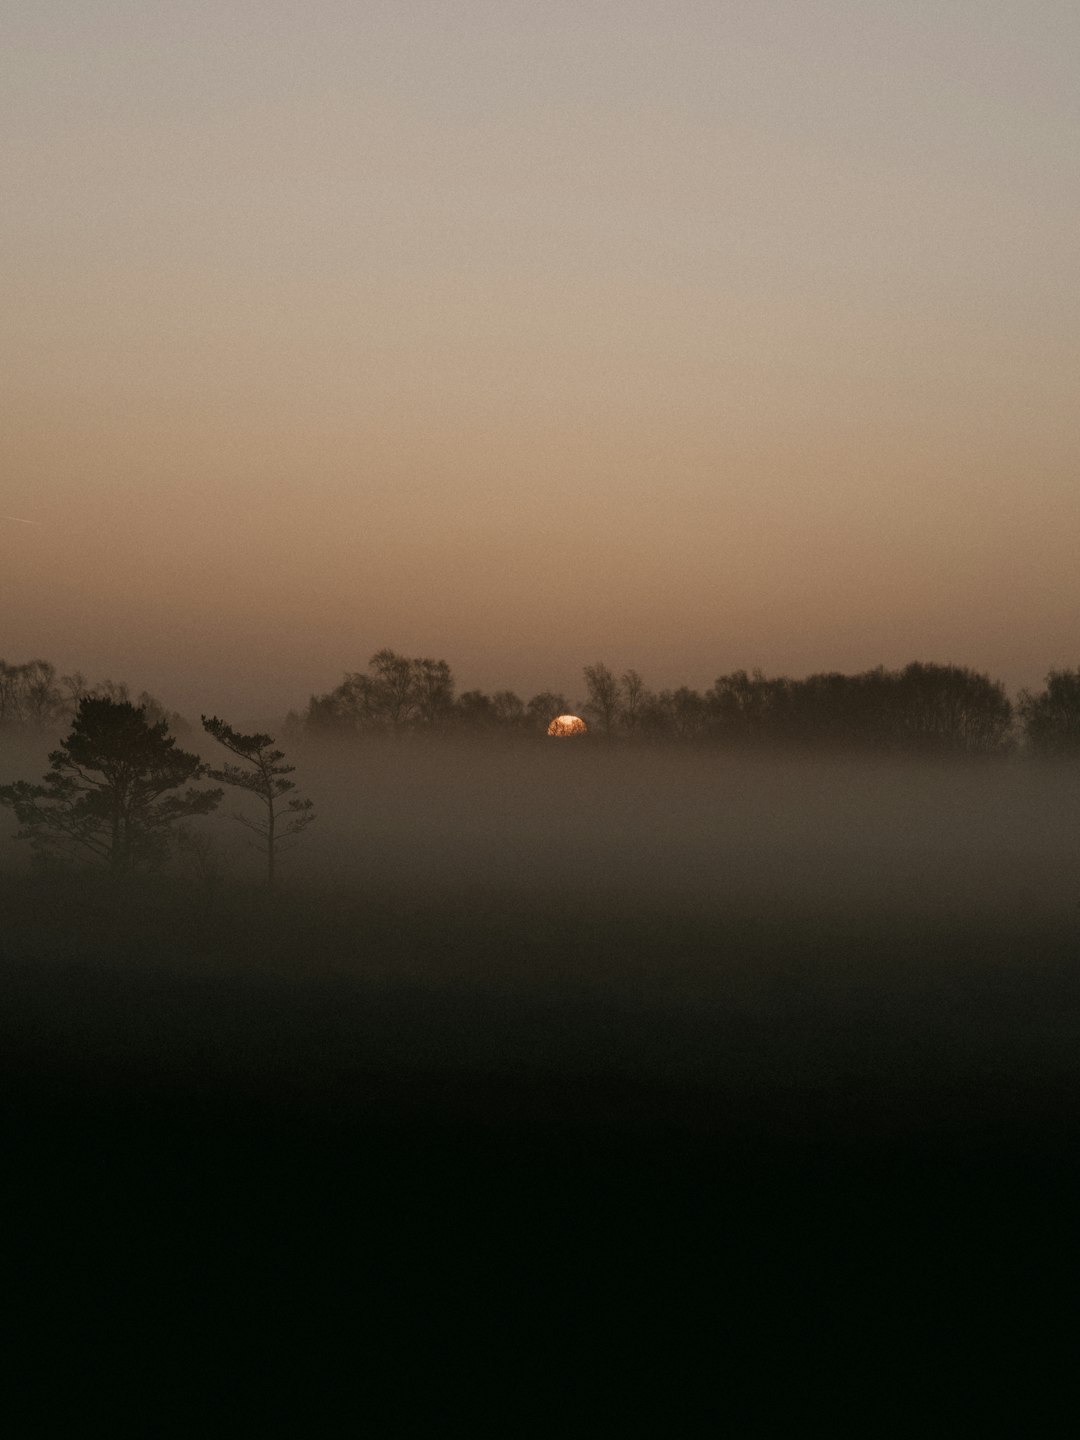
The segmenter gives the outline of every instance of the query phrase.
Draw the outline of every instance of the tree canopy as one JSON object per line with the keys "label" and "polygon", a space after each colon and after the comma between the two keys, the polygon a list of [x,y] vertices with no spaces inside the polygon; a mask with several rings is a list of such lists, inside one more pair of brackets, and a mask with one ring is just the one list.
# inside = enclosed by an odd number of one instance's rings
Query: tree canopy
{"label": "tree canopy", "polygon": [[103,697],[85,696],[77,702],[71,732],[49,756],[50,767],[41,785],[22,781],[0,787],[0,803],[12,807],[21,825],[20,838],[28,839],[40,858],[92,857],[117,874],[157,866],[167,856],[169,830],[178,820],[211,812],[222,799],[222,790],[198,790],[190,784],[206,772],[198,756],[178,749],[164,718],[152,723],[144,707]]}
{"label": "tree canopy", "polygon": [[295,769],[275,745],[274,737],[264,733],[244,734],[217,717],[202,716],[202,726],[208,734],[242,761],[241,766],[227,761],[221,768],[207,768],[207,775],[223,784],[246,791],[256,798],[263,810],[255,820],[240,813],[235,817],[256,836],[267,860],[267,884],[274,886],[276,863],[281,849],[301,834],[314,820],[313,801],[297,797],[286,798],[295,788],[295,782],[287,778]]}

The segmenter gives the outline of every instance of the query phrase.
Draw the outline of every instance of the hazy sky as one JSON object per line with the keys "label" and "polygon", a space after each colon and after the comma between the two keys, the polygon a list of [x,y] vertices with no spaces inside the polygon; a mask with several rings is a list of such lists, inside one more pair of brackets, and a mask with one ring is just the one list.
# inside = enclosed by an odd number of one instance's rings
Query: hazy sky
{"label": "hazy sky", "polygon": [[929,659],[976,664],[1015,684],[1036,682],[1050,665],[1080,665],[1080,85],[1080,6],[1069,0],[596,0],[7,0],[0,36],[4,296],[0,511],[40,523],[0,522],[0,654],[125,678],[193,711],[275,713],[333,685],[380,646],[449,659],[462,686],[579,689],[580,666],[600,657],[662,686],[756,665],[796,673]]}

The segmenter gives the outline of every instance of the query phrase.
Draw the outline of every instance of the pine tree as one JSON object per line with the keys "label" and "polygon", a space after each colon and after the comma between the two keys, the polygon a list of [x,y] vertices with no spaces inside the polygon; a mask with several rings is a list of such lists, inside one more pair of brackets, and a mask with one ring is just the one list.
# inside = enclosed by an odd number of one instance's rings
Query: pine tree
{"label": "pine tree", "polygon": [[0,787],[0,803],[12,807],[22,827],[18,837],[28,839],[40,858],[90,855],[118,874],[155,867],[168,856],[170,827],[183,818],[210,813],[220,802],[224,791],[188,788],[181,794],[169,794],[208,772],[199,757],[177,748],[166,719],[151,724],[144,707],[88,695],[78,702],[70,735],[49,755],[50,767],[41,785],[22,781]]}
{"label": "pine tree", "polygon": [[207,773],[218,782],[244,790],[257,797],[263,807],[263,814],[255,820],[237,813],[237,820],[256,835],[267,860],[267,885],[272,888],[275,882],[276,862],[282,847],[303,832],[315,819],[312,800],[295,797],[285,801],[285,796],[295,788],[295,783],[285,777],[293,773],[296,767],[286,763],[284,753],[274,747],[274,738],[267,734],[242,734],[216,716],[209,718],[202,716],[202,724],[205,731],[245,763],[241,765],[226,762],[220,769],[208,768]]}

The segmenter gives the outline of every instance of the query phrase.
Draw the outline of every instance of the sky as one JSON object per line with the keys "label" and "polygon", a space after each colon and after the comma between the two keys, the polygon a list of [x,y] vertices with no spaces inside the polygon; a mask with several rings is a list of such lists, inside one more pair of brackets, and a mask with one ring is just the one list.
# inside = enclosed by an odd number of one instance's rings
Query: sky
{"label": "sky", "polygon": [[448,659],[462,688],[581,691],[582,665],[635,666],[652,685],[702,685],[737,667],[796,674],[930,660],[970,664],[1018,686],[1080,661],[1078,386],[1080,379],[1080,7],[1067,0],[437,0],[7,0],[0,23],[0,260],[5,278],[0,331],[0,512],[0,546],[0,654],[129,681],[186,710],[261,721],[334,686],[380,647]]}

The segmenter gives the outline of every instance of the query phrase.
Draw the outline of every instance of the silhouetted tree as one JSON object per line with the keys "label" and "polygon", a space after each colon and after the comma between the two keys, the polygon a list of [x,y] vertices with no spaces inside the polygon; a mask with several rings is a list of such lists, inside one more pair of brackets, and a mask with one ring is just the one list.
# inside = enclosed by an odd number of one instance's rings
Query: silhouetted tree
{"label": "silhouetted tree", "polygon": [[668,740],[699,740],[705,735],[708,709],[705,699],[699,692],[688,687],[681,687],[676,690],[664,690],[657,694],[645,691],[641,699],[638,726],[641,736],[653,741]]}
{"label": "silhouetted tree", "polygon": [[498,733],[512,733],[521,728],[525,719],[525,707],[519,696],[510,691],[499,691],[490,696],[479,690],[464,692],[458,699],[454,708],[455,720],[458,728],[465,732],[493,734]]}
{"label": "silhouetted tree", "polygon": [[1080,669],[1074,670],[1051,670],[1046,677],[1045,688],[1036,694],[1022,689],[1017,703],[1025,738],[1033,751],[1041,755],[1080,755]]}
{"label": "silhouetted tree", "polygon": [[465,691],[459,696],[455,706],[459,727],[466,731],[492,731],[498,723],[493,698],[479,690]]}
{"label": "silhouetted tree", "polygon": [[387,720],[393,731],[401,731],[414,716],[417,708],[413,667],[411,660],[385,647],[373,656],[369,665],[374,681],[371,698]]}
{"label": "silhouetted tree", "polygon": [[164,719],[151,724],[143,707],[101,697],[85,697],[78,702],[71,732],[49,756],[50,768],[41,785],[19,782],[0,787],[0,803],[12,807],[21,825],[20,838],[27,838],[39,856],[71,856],[84,852],[105,863],[115,875],[160,864],[168,853],[168,830],[177,821],[214,810],[224,792],[189,788],[181,794],[169,794],[207,772],[199,757],[178,749]]}
{"label": "silhouetted tree", "polygon": [[743,670],[719,677],[705,697],[709,718],[709,728],[714,737],[724,741],[745,742],[777,737],[777,717],[783,706],[783,696],[787,682],[780,680],[768,680],[759,669],[749,675]]}
{"label": "silhouetted tree", "polygon": [[352,677],[348,676],[335,691],[319,696],[311,695],[302,719],[303,732],[308,734],[333,736],[360,733],[363,727],[359,720],[356,707],[349,703],[352,698],[350,683]]}
{"label": "silhouetted tree", "polygon": [[275,748],[274,737],[261,733],[248,735],[237,731],[216,716],[209,718],[202,716],[203,729],[228,750],[244,762],[242,766],[226,762],[220,769],[206,768],[210,777],[226,785],[244,790],[256,797],[263,807],[262,817],[254,820],[238,813],[235,818],[257,836],[266,857],[268,887],[274,886],[277,858],[283,846],[293,841],[315,820],[311,799],[285,798],[296,784],[285,777],[295,772],[295,767],[285,762],[284,753]]}
{"label": "silhouetted tree", "polygon": [[599,662],[594,665],[583,667],[588,697],[583,708],[601,734],[609,738],[614,732],[619,711],[619,687],[615,676],[608,667]]}
{"label": "silhouetted tree", "polygon": [[511,730],[520,728],[525,719],[525,705],[517,694],[508,690],[502,690],[494,693],[491,697],[497,723],[502,729]]}
{"label": "silhouetted tree", "polygon": [[108,699],[116,703],[132,703],[144,710],[148,723],[155,724],[165,720],[170,732],[180,738],[185,738],[191,734],[191,726],[179,712],[167,709],[161,701],[145,690],[139,693],[137,699],[133,699],[128,683],[105,679],[91,685],[79,671],[62,677],[62,683],[69,696],[68,704],[71,710],[85,697]]}
{"label": "silhouetted tree", "polygon": [[564,696],[556,692],[540,692],[529,700],[525,708],[526,722],[530,729],[539,733],[546,734],[548,725],[553,718],[568,711],[568,704]]}
{"label": "silhouetted tree", "polygon": [[426,658],[409,661],[411,674],[411,692],[415,709],[415,722],[428,729],[437,728],[448,716],[453,706],[454,690],[454,681],[448,664],[443,660]]}
{"label": "silhouetted tree", "polygon": [[1008,748],[1013,719],[1013,709],[1002,685],[985,675],[963,667],[915,662],[907,666],[898,676],[897,687],[904,738],[917,749],[948,753],[991,754]]}
{"label": "silhouetted tree", "polygon": [[643,707],[648,693],[642,678],[636,670],[630,668],[619,679],[620,720],[627,734],[634,735],[639,727]]}
{"label": "silhouetted tree", "polygon": [[454,685],[452,673],[445,660],[410,659],[384,647],[372,657],[367,672],[350,672],[336,690],[310,699],[304,728],[323,733],[387,733],[400,734],[409,729],[435,729],[453,715]]}
{"label": "silhouetted tree", "polygon": [[656,699],[656,705],[663,715],[667,732],[674,738],[682,740],[696,740],[704,733],[707,709],[704,697],[696,690],[684,686],[672,691],[663,691]]}
{"label": "silhouetted tree", "polygon": [[800,680],[740,672],[720,677],[706,696],[710,734],[727,742],[772,743],[801,746],[850,746],[932,753],[996,754],[1005,750],[1010,742],[1012,707],[1001,684],[984,675],[963,668],[914,662],[900,671],[890,672],[880,668],[854,675],[835,673],[815,674]]}
{"label": "silhouetted tree", "polygon": [[0,726],[21,727],[37,730],[46,730],[65,718],[68,708],[62,681],[58,682],[55,667],[47,661],[36,659],[14,665],[0,659]]}

